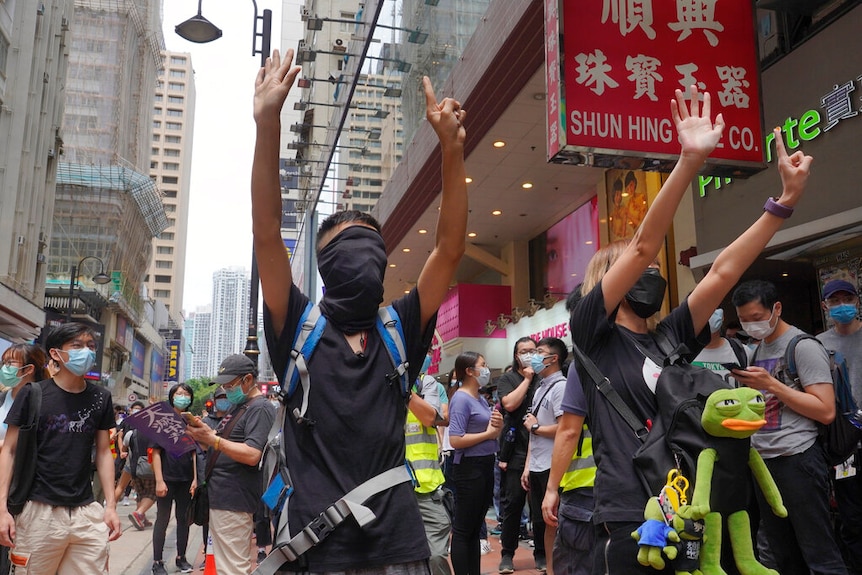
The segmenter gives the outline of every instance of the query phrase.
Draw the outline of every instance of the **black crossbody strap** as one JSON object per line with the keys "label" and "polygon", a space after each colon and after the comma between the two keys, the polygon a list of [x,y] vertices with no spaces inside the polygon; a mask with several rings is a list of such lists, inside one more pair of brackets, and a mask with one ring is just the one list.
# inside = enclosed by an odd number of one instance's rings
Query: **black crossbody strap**
{"label": "black crossbody strap", "polygon": [[631,428],[638,439],[644,441],[649,432],[645,424],[641,422],[613,387],[608,378],[604,376],[592,360],[573,342],[573,352],[577,360],[583,367],[598,389],[602,394]]}

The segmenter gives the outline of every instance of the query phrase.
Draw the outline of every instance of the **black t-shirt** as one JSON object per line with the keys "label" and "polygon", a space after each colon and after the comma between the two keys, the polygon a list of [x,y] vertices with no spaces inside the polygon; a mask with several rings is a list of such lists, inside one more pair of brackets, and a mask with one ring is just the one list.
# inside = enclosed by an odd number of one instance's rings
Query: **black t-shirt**
{"label": "black t-shirt", "polygon": [[188,452],[176,458],[160,447],[154,446],[160,453],[163,480],[167,482],[186,482],[191,483],[194,477],[194,471],[193,460],[195,456],[195,451]]}
{"label": "black t-shirt", "polygon": [[[210,477],[207,482],[210,498],[210,507],[215,509],[253,513],[257,511],[262,493],[262,484],[261,473],[257,465],[249,466],[232,459],[222,452],[217,459]],[[216,431],[220,436],[234,417],[239,417],[227,438],[231,441],[245,444],[262,451],[266,444],[276,411],[274,407],[262,396],[248,400],[245,408],[241,405],[233,408],[231,412],[222,419]],[[210,450],[208,457],[214,457],[216,453]]]}
{"label": "black t-shirt", "polygon": [[[572,314],[571,331],[573,340],[592,360],[640,421],[646,422],[654,419],[657,411],[654,388],[660,369],[639,350],[638,346],[659,359],[662,355],[652,335],[637,334],[615,324],[616,309],[610,316],[606,315],[603,295],[600,283],[579,302]],[[638,522],[643,520],[644,505],[651,494],[647,494],[636,474],[632,458],[641,443],[630,427],[601,393],[586,371],[579,365],[579,375],[587,401],[596,467],[594,522],[598,523],[619,521]],[[663,332],[674,345],[681,342],[687,345],[694,357],[710,339],[707,328],[697,337],[686,300],[659,323],[657,329]]]}
{"label": "black t-shirt", "polygon": [[[40,383],[42,390],[42,399],[37,436],[37,457],[35,478],[30,499],[53,506],[78,507],[94,502],[91,481],[92,464],[91,459],[97,430],[110,431],[115,425],[111,394],[107,389],[87,382],[84,391],[77,393],[70,393],[59,387],[51,378]],[[17,396],[5,421],[10,425],[19,426],[26,422],[29,409],[30,386],[24,386]]]}
{"label": "black t-shirt", "polygon": [[[295,488],[290,501],[290,531],[295,534],[325,509],[361,483],[385,471],[404,464],[406,409],[399,384],[390,385],[386,378],[394,369],[377,329],[369,330],[363,358],[352,351],[343,334],[328,322],[309,362],[310,394],[306,417],[314,421],[315,425],[298,424],[292,416],[286,416],[284,431],[286,456]],[[378,518],[361,529],[353,519],[346,520],[320,545],[307,552],[308,572],[340,571],[423,560],[429,557],[423,525],[411,483],[403,483],[370,499],[366,504]],[[415,289],[393,303],[401,321],[409,365],[409,381],[416,380],[431,339],[436,318],[432,318],[424,332],[421,327],[419,294]],[[309,299],[292,285],[289,308],[282,333],[276,338],[268,308],[264,310],[267,345],[280,382],[287,364],[297,324]],[[302,386],[298,385],[286,412],[290,412],[302,403]]]}
{"label": "black t-shirt", "polygon": [[[506,411],[504,423],[504,429],[501,435],[501,453],[505,451],[503,444],[510,427],[515,427],[515,437],[514,448],[508,458],[508,469],[521,470],[525,469],[529,437],[529,431],[523,426],[523,418],[529,411],[532,401],[535,384],[539,377],[534,376],[533,380],[530,384],[524,399],[518,408],[510,412]],[[498,395],[501,400],[519,386],[523,380],[523,376],[513,370],[502,375],[497,381],[497,387]]]}

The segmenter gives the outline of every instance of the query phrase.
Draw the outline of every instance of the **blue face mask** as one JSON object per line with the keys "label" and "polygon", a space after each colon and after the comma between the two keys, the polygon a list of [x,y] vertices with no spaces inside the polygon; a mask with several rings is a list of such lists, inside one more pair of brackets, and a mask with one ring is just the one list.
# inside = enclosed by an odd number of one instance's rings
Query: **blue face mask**
{"label": "blue face mask", "polygon": [[845,324],[851,323],[857,317],[857,306],[852,304],[840,304],[828,308],[829,316],[838,323]]}
{"label": "blue face mask", "polygon": [[173,401],[173,406],[181,410],[185,410],[191,403],[191,398],[184,396],[174,396]]}
{"label": "blue face mask", "polygon": [[431,357],[426,355],[425,359],[420,370],[420,373],[426,374],[431,365]]}
{"label": "blue face mask", "polygon": [[63,363],[64,367],[73,374],[78,376],[82,376],[89,372],[91,368],[95,365],[96,359],[96,355],[95,351],[88,348],[82,348],[80,349],[70,349],[65,351],[68,355],[69,360]]}
{"label": "blue face mask", "polygon": [[20,382],[21,378],[18,374],[20,368],[9,365],[3,365],[0,369],[0,382],[7,387],[14,387]]}
{"label": "blue face mask", "polygon": [[532,370],[533,369],[534,373],[538,374],[546,368],[546,365],[544,364],[545,356],[538,354],[534,354],[530,360]]}
{"label": "blue face mask", "polygon": [[724,313],[722,309],[718,307],[713,313],[708,322],[711,333],[716,333],[720,331],[723,321],[724,317]]}
{"label": "blue face mask", "polygon": [[224,412],[228,411],[232,405],[230,401],[226,398],[220,398],[215,400],[215,406],[217,411]]}
{"label": "blue face mask", "polygon": [[243,403],[246,399],[247,394],[242,387],[243,384],[241,380],[239,384],[229,389],[225,390],[228,401],[233,405],[239,405]]}

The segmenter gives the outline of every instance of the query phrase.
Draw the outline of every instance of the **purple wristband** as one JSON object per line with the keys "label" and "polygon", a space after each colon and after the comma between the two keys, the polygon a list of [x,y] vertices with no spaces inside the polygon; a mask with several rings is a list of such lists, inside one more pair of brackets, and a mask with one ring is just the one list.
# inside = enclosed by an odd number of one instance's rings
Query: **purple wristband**
{"label": "purple wristband", "polygon": [[794,208],[778,203],[773,197],[769,197],[764,205],[763,210],[771,214],[784,219],[788,218],[794,213]]}

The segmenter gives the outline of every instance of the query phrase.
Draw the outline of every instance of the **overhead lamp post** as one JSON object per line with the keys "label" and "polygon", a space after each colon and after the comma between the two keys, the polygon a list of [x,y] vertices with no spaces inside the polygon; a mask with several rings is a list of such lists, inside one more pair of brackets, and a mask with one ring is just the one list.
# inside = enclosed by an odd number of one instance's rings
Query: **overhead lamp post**
{"label": "overhead lamp post", "polygon": [[111,282],[111,277],[104,273],[104,262],[99,258],[95,256],[84,256],[77,264],[72,266],[70,272],[69,294],[67,310],[67,323],[72,322],[72,304],[74,296],[74,289],[81,270],[81,267],[84,262],[91,259],[99,262],[99,272],[91,278],[93,282],[100,285],[104,285]]}
{"label": "overhead lamp post", "polygon": [[183,38],[189,41],[197,43],[207,43],[216,40],[222,36],[222,31],[208,20],[202,16],[201,9],[202,0],[198,1],[198,13],[175,27],[175,32]]}
{"label": "overhead lamp post", "polygon": [[[257,365],[260,352],[258,341],[257,317],[259,289],[259,273],[254,248],[252,246],[252,255],[249,306],[248,313],[248,329],[246,345],[243,353]],[[271,52],[271,33],[272,11],[264,8],[262,16],[258,13],[257,0],[252,0],[254,8],[254,21],[252,55],[260,55],[260,66],[264,67]],[[201,43],[211,42],[221,37],[221,31],[214,25],[202,17],[200,9],[201,0],[199,0],[199,6],[198,15],[177,26],[175,30],[182,37],[190,41]],[[186,30],[205,30],[199,35],[194,35]],[[195,26],[182,27],[195,21]],[[205,22],[212,28],[208,28],[201,21]],[[258,49],[258,38],[260,38],[260,49]]]}

